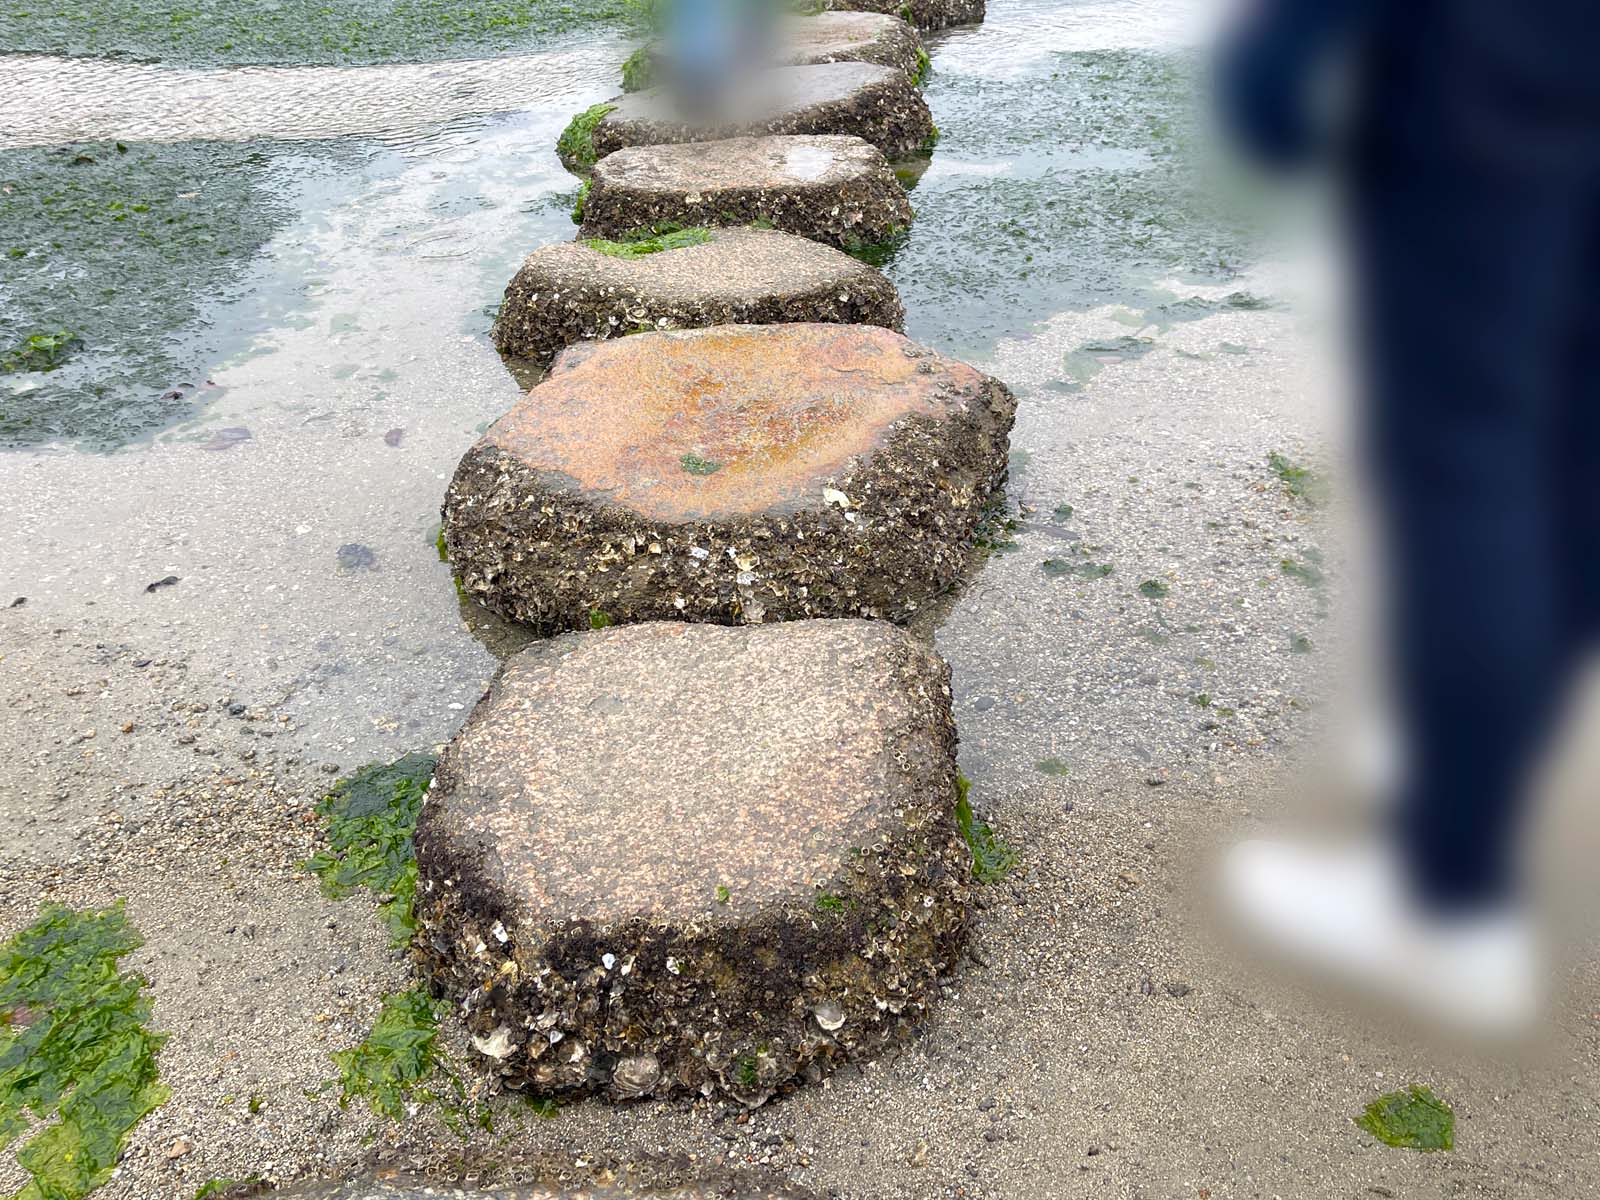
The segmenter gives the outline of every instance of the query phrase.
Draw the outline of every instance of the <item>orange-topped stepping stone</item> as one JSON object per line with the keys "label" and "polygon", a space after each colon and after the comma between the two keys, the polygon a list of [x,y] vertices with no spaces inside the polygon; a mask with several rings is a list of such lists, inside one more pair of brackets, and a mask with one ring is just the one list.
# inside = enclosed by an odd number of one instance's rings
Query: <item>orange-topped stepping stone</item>
{"label": "orange-topped stepping stone", "polygon": [[460,463],[443,506],[448,554],[466,591],[491,608],[546,632],[633,621],[671,619],[742,623],[816,616],[865,616],[904,620],[959,578],[985,504],[1004,474],[1015,401],[1001,383],[882,327],[792,323],[774,326],[731,325],[581,344],[562,352],[548,378],[487,432]]}

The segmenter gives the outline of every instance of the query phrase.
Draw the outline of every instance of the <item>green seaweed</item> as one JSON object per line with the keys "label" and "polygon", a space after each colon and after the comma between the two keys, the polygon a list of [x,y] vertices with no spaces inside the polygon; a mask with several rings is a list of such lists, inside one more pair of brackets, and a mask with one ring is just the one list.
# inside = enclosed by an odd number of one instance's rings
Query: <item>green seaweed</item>
{"label": "green seaweed", "polygon": [[1388,1146],[1426,1151],[1451,1150],[1454,1143],[1454,1115],[1452,1109],[1426,1086],[1414,1085],[1406,1089],[1382,1095],[1368,1104],[1355,1123]]}
{"label": "green seaweed", "polygon": [[436,1049],[437,1025],[444,1004],[431,998],[420,986],[384,996],[379,1016],[367,1038],[355,1046],[331,1054],[338,1071],[342,1107],[355,1097],[366,1097],[373,1111],[397,1121],[404,1117],[407,1103],[435,1101],[438,1097],[427,1084],[438,1065]]}
{"label": "green seaweed", "polygon": [[1089,580],[1095,580],[1107,577],[1115,571],[1111,564],[1082,561],[1072,561],[1052,558],[1043,560],[1039,566],[1047,578],[1074,577]]}
{"label": "green seaweed", "polygon": [[4,1149],[34,1123],[60,1119],[42,1128],[18,1150],[15,1161],[31,1178],[10,1200],[78,1200],[109,1179],[127,1133],[168,1098],[169,1090],[159,1079],[156,1056],[166,1036],[147,1029],[151,1008],[142,976],[119,971],[118,961],[143,943],[118,902],[102,910],[77,911],[47,903],[36,920],[0,947],[0,1149]]}
{"label": "green seaweed", "polygon": [[571,217],[573,223],[581,225],[584,218],[585,206],[592,184],[591,180],[585,179],[580,183],[572,206]]}
{"label": "green seaweed", "polygon": [[1058,758],[1051,757],[1035,762],[1035,769],[1042,773],[1050,776],[1065,777],[1070,773],[1068,765]]}
{"label": "green seaweed", "polygon": [[0,374],[25,371],[47,372],[56,368],[71,351],[82,345],[82,339],[68,329],[51,334],[34,334],[27,337],[19,344],[0,356]]}
{"label": "green seaweed", "polygon": [[722,464],[691,452],[683,455],[680,460],[680,464],[683,470],[691,475],[702,476],[708,476],[721,469]]}
{"label": "green seaweed", "polygon": [[729,888],[725,885],[719,884],[715,890],[715,896],[717,903],[725,905],[729,903],[731,899],[731,893]]}
{"label": "green seaweed", "polygon": [[1280,563],[1281,573],[1315,589],[1323,586],[1326,578],[1324,572],[1312,562],[1302,563],[1290,558],[1284,558]]}
{"label": "green seaweed", "polygon": [[652,86],[653,65],[649,46],[640,46],[624,62],[622,68],[622,88],[625,93],[633,93],[647,89]]}
{"label": "green seaweed", "polygon": [[956,781],[956,800],[955,815],[958,828],[971,851],[973,859],[972,872],[974,879],[981,884],[991,884],[997,882],[1013,869],[1019,861],[1018,854],[998,838],[988,824],[976,818],[970,803],[970,780],[963,775],[958,775]]}
{"label": "green seaweed", "polygon": [[916,87],[924,84],[931,72],[931,59],[924,48],[919,45],[916,51],[914,71],[912,77],[912,82]]}
{"label": "green seaweed", "polygon": [[706,243],[711,240],[711,232],[703,227],[673,229],[667,232],[620,241],[601,239],[587,239],[583,243],[591,249],[609,256],[630,260],[649,255]]}
{"label": "green seaweed", "polygon": [[615,109],[615,105],[602,102],[594,105],[573,117],[558,139],[557,151],[563,163],[571,169],[585,171],[591,169],[598,158],[593,142],[593,133],[600,121],[609,113]]}
{"label": "green seaweed", "polygon": [[444,0],[288,0],[267,4],[230,4],[217,0],[34,0],[0,8],[0,42],[7,50],[82,55],[125,55],[135,59],[218,65],[286,63],[358,64],[483,56],[546,46],[552,37],[604,23],[638,25],[644,6],[628,0],[478,0],[467,6]]}
{"label": "green seaweed", "polygon": [[437,759],[428,753],[411,753],[388,765],[370,765],[338,783],[317,806],[316,812],[324,818],[330,850],[313,856],[302,865],[321,877],[323,893],[338,900],[362,886],[381,896],[379,908],[397,945],[406,943],[416,928],[412,910],[417,880],[412,836]]}
{"label": "green seaweed", "polygon": [[589,614],[589,626],[591,630],[601,630],[612,626],[614,622],[611,616],[602,610],[592,609]]}
{"label": "green seaweed", "polygon": [[1156,579],[1149,579],[1141,583],[1138,590],[1143,597],[1154,600],[1165,598],[1169,593],[1170,588],[1166,582]]}
{"label": "green seaweed", "polygon": [[1268,462],[1270,468],[1284,484],[1287,491],[1293,496],[1315,507],[1325,503],[1331,494],[1331,490],[1326,480],[1311,469],[1295,464],[1277,451],[1269,453]]}

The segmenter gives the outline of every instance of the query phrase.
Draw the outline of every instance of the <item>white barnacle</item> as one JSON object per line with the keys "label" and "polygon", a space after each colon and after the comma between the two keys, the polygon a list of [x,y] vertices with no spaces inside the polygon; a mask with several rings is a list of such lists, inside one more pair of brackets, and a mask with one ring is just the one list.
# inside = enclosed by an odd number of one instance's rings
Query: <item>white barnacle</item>
{"label": "white barnacle", "polygon": [[499,1060],[508,1057],[517,1045],[512,1041],[510,1028],[502,1023],[487,1037],[472,1036],[473,1047],[488,1057]]}
{"label": "white barnacle", "polygon": [[666,968],[669,973],[675,976],[680,973],[680,967],[677,959],[671,955],[666,960]]}
{"label": "white barnacle", "polygon": [[615,956],[609,952],[602,955],[601,961],[604,968],[608,971],[612,969],[616,962]]}
{"label": "white barnacle", "polygon": [[500,944],[505,944],[508,940],[508,934],[502,922],[497,920],[491,930],[492,935]]}
{"label": "white barnacle", "polygon": [[824,487],[822,492],[825,503],[837,506],[842,509],[847,509],[851,507],[851,502],[847,494],[840,490],[829,487]]}

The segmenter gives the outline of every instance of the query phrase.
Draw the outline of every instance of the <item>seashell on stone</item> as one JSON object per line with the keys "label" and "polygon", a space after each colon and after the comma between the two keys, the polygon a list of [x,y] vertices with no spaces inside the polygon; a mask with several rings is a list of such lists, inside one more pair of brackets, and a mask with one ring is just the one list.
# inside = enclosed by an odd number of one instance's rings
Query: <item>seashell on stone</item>
{"label": "seashell on stone", "polygon": [[646,1096],[653,1092],[661,1077],[661,1066],[655,1054],[646,1053],[624,1057],[618,1061],[613,1071],[612,1090],[620,1098],[636,1098]]}
{"label": "seashell on stone", "polygon": [[813,1007],[812,1013],[819,1027],[827,1032],[835,1032],[844,1025],[846,1018],[842,1005],[830,1000],[821,1002]]}

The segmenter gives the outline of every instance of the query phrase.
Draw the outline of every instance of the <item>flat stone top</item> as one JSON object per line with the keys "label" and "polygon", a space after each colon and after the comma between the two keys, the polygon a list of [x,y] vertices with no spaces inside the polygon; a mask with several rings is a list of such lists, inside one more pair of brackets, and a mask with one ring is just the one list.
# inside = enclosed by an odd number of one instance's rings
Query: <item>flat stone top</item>
{"label": "flat stone top", "polygon": [[[427,836],[458,846],[493,845],[492,881],[524,918],[620,920],[635,916],[744,922],[756,907],[782,898],[810,904],[815,888],[837,877],[853,849],[882,840],[905,825],[897,811],[913,803],[894,765],[895,754],[917,755],[916,702],[902,676],[908,652],[933,675],[933,659],[896,626],[864,620],[819,620],[744,627],[650,622],[562,636],[513,655],[441,761]],[[937,752],[936,735],[928,729],[928,754]]]}
{"label": "flat stone top", "polygon": [[504,450],[536,471],[558,475],[574,487],[655,520],[672,523],[823,506],[825,481],[838,475],[851,459],[880,447],[893,423],[911,414],[941,415],[982,392],[985,377],[969,366],[937,356],[894,332],[874,326],[798,323],[774,325],[726,325],[688,331],[650,333],[572,346],[558,357],[548,377],[489,429],[479,446]]}
{"label": "flat stone top", "polygon": [[786,53],[813,55],[850,52],[859,46],[895,37],[906,32],[905,23],[895,16],[883,13],[830,10],[807,16],[790,16],[782,24],[782,42]]}
{"label": "flat stone top", "polygon": [[889,169],[881,151],[859,137],[839,135],[776,135],[701,142],[623,148],[600,160],[593,169],[596,186],[612,186],[631,192],[658,192],[670,194],[696,194],[735,189],[778,190],[807,187],[824,187],[854,178],[882,173]]}
{"label": "flat stone top", "polygon": [[626,259],[590,248],[584,241],[541,246],[524,265],[564,287],[579,285],[613,287],[663,301],[754,300],[775,295],[794,295],[832,284],[847,288],[872,273],[870,267],[833,248],[784,232],[736,227],[711,231],[708,242]]}
{"label": "flat stone top", "polygon": [[[742,107],[744,118],[737,123],[744,126],[759,125],[790,113],[832,103],[848,104],[864,89],[885,84],[904,88],[906,77],[894,68],[861,62],[847,61],[831,63],[775,66],[761,73],[762,94],[749,96]],[[653,88],[609,100],[614,109],[603,118],[603,122],[679,123],[684,119],[672,106],[672,94],[665,88]]]}

